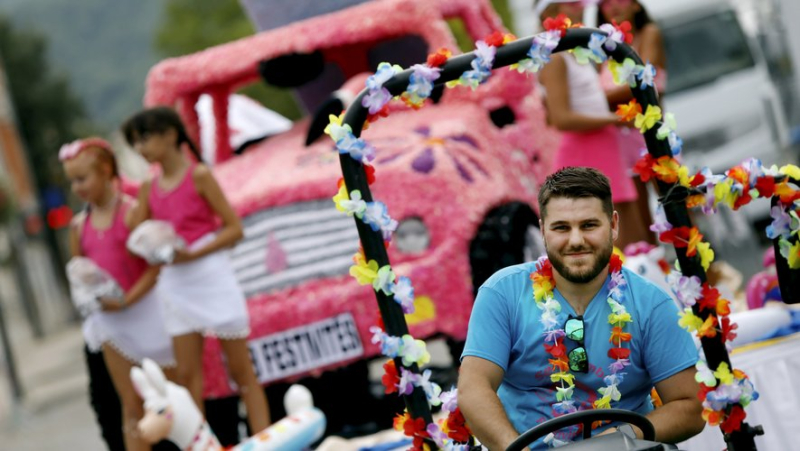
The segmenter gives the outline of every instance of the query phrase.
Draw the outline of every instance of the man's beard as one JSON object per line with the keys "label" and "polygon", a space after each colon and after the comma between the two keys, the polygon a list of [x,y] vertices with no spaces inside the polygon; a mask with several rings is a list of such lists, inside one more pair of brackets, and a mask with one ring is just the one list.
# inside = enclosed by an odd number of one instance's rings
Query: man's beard
{"label": "man's beard", "polygon": [[[554,269],[563,277],[571,283],[580,284],[585,284],[595,279],[606,267],[609,263],[613,250],[613,241],[609,240],[608,245],[598,249],[592,253],[595,259],[594,265],[588,269],[574,271],[568,268],[563,259],[555,252],[551,252],[546,242],[544,242],[548,257]],[[564,249],[567,254],[593,251],[592,247],[585,247]]]}

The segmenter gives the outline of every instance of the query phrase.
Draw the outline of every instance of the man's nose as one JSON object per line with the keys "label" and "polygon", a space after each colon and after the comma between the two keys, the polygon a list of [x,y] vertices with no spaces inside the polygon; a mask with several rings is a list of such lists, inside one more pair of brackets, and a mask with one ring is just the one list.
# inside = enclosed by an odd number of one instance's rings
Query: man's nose
{"label": "man's nose", "polygon": [[570,231],[569,240],[569,244],[572,246],[581,246],[584,242],[584,237],[582,231],[578,228],[574,228]]}

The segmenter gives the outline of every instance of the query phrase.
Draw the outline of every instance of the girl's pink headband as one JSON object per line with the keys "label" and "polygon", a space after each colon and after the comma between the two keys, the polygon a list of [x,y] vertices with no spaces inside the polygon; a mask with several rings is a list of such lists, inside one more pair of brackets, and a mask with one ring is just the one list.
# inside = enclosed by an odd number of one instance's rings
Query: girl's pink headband
{"label": "girl's pink headband", "polygon": [[97,137],[93,137],[80,140],[77,140],[67,144],[64,144],[60,149],[58,155],[60,161],[65,161],[76,157],[84,150],[91,147],[96,147],[104,150],[114,155],[110,144],[104,139]]}

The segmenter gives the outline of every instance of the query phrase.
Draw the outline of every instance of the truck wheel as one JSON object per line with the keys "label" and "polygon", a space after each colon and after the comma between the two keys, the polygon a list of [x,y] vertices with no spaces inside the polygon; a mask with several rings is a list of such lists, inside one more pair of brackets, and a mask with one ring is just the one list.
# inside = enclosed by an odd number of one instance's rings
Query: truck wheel
{"label": "truck wheel", "polygon": [[[546,252],[539,228],[539,218],[527,203],[513,202],[492,209],[486,216],[470,245],[470,259],[473,289],[473,296],[477,294],[479,287],[495,272],[506,267],[528,261],[533,261]],[[459,365],[461,352],[463,351],[464,342],[448,339],[451,355],[455,367]]]}

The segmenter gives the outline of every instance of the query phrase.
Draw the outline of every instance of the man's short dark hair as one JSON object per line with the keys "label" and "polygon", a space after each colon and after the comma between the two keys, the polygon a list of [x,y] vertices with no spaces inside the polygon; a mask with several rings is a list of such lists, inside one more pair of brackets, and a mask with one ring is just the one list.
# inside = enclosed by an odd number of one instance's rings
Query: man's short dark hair
{"label": "man's short dark hair", "polygon": [[584,167],[565,167],[548,176],[539,191],[538,200],[540,215],[544,221],[547,203],[553,198],[562,197],[573,199],[586,198],[599,198],[605,211],[611,219],[614,210],[609,179],[602,173],[594,168]]}

